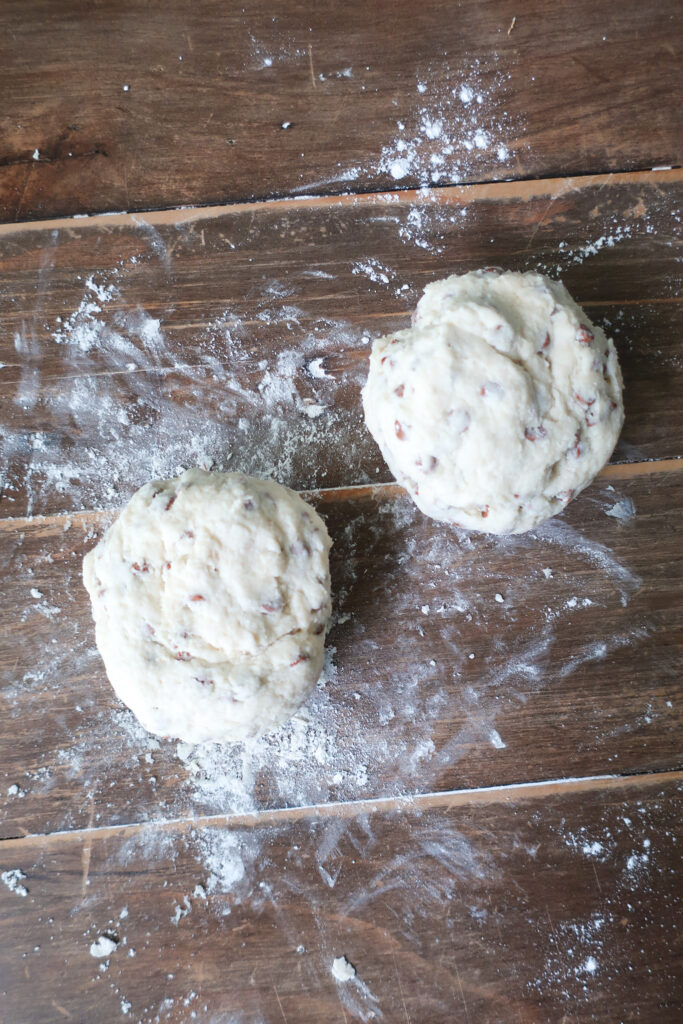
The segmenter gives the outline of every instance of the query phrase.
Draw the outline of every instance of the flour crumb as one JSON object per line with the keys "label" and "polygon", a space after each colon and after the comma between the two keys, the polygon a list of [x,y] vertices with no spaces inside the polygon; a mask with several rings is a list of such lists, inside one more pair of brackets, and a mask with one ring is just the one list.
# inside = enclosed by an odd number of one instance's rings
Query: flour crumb
{"label": "flour crumb", "polygon": [[504,598],[502,594],[498,593],[496,593],[494,597],[495,601],[500,604],[504,603]]}
{"label": "flour crumb", "polygon": [[117,948],[118,944],[118,939],[114,936],[104,932],[98,939],[91,944],[89,952],[92,957],[99,958],[109,957]]}
{"label": "flour crumb", "polygon": [[303,406],[303,411],[310,419],[315,419],[322,415],[326,411],[327,407],[323,405],[304,403]]}
{"label": "flour crumb", "polygon": [[18,868],[5,871],[0,874],[0,878],[7,887],[9,891],[21,897],[26,897],[28,894],[28,889],[20,882],[28,876]]}
{"label": "flour crumb", "polygon": [[306,369],[311,376],[317,379],[332,379],[330,374],[327,373],[323,366],[324,357],[318,357],[306,363]]}
{"label": "flour crumb", "polygon": [[356,968],[342,955],[333,960],[332,969],[332,973],[336,980],[340,982],[345,982],[350,980],[356,976]]}

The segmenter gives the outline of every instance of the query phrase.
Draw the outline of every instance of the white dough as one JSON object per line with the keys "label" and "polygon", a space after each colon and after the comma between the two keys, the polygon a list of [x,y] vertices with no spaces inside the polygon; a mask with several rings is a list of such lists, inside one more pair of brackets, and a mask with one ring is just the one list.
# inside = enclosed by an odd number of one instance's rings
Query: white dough
{"label": "white dough", "polygon": [[324,522],[297,494],[273,482],[254,479],[238,473],[209,473],[193,468],[174,480],[151,482],[137,492],[95,548],[85,556],[82,575],[92,601],[97,643],[113,688],[149,731],[191,742],[237,740],[264,732],[284,722],[311,692],[323,668],[325,627],[331,610],[328,554],[331,544]]}
{"label": "white dough", "polygon": [[378,339],[373,346],[363,400],[366,422],[394,475],[426,515],[475,530],[501,534],[525,532],[562,510],[595,476],[610,458],[623,423],[622,381],[614,344],[599,327],[593,325],[562,285],[540,274],[484,270],[450,277],[427,286],[417,306],[412,327]]}

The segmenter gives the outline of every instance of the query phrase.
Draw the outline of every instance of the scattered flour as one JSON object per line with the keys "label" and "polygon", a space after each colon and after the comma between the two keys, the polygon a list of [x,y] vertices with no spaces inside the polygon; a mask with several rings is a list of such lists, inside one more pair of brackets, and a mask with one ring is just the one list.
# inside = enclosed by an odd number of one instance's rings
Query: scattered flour
{"label": "scattered flour", "polygon": [[520,133],[521,127],[505,110],[505,98],[510,79],[509,73],[498,70],[498,59],[495,54],[487,61],[475,58],[465,67],[444,72],[443,65],[433,72],[417,76],[416,87],[420,100],[416,111],[411,110],[410,120],[396,120],[396,138],[383,146],[377,169],[399,183],[407,179],[422,186],[471,180],[483,162],[489,168],[492,159],[500,164],[502,177],[510,177],[514,160],[511,139]]}
{"label": "scattered flour", "polygon": [[[47,341],[26,328],[26,337],[17,333],[16,346],[23,365],[12,410],[1,424],[4,440],[0,457],[0,495],[11,514],[41,514],[59,508],[119,507],[145,480],[175,475],[190,465],[225,470],[238,470],[303,488],[325,486],[329,466],[318,457],[321,450],[342,452],[356,482],[370,481],[364,466],[374,449],[360,428],[359,412],[335,400],[340,383],[362,385],[363,365],[336,374],[327,367],[326,356],[361,345],[361,332],[344,321],[312,316],[283,301],[283,286],[266,280],[254,314],[228,310],[201,328],[192,345],[192,362],[187,361],[187,350],[142,308],[121,311],[123,291],[144,267],[141,256],[136,264],[115,268],[107,279],[92,274],[84,283],[82,297],[73,314],[57,318]],[[266,357],[255,366],[252,353],[261,332],[270,337],[275,329],[281,337],[274,343],[262,345]],[[40,367],[46,360],[60,359],[61,377],[41,379]],[[147,259],[163,259],[166,244],[151,232]],[[36,417],[50,421],[50,430],[35,429]]]}

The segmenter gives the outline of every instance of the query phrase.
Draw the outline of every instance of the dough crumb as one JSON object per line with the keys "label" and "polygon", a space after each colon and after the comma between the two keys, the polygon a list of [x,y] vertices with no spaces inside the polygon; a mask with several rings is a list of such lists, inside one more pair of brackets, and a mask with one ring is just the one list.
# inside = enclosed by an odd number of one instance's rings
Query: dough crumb
{"label": "dough crumb", "polygon": [[334,959],[332,966],[332,973],[336,980],[343,982],[351,980],[356,974],[355,968],[343,955]]}

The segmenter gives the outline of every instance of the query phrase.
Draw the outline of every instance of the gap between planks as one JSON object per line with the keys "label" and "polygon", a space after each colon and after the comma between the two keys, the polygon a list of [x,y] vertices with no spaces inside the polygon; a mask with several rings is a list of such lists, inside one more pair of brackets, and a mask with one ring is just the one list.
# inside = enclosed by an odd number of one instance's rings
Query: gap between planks
{"label": "gap between planks", "polygon": [[170,209],[129,213],[123,211],[37,221],[0,223],[0,239],[23,232],[44,232],[85,227],[100,230],[122,227],[179,226],[223,216],[266,209],[270,211],[365,205],[453,203],[460,205],[479,200],[498,201],[512,199],[528,200],[547,195],[554,200],[571,191],[581,191],[585,188],[626,185],[661,185],[683,183],[683,167],[666,170],[648,170],[459,185],[388,191],[302,197],[293,196],[209,206],[186,206]]}
{"label": "gap between planks", "polygon": [[401,812],[423,812],[436,809],[450,809],[481,804],[513,804],[592,792],[616,793],[635,786],[648,788],[677,782],[683,787],[683,770],[672,769],[661,772],[579,777],[461,789],[397,797],[371,798],[361,800],[325,803],[250,812],[188,816],[109,826],[102,826],[43,833],[29,833],[23,836],[0,839],[0,851],[10,851],[28,843],[41,840],[52,845],[84,840],[89,851],[93,841],[140,833],[150,829],[185,832],[198,828],[222,827],[239,828],[273,827],[279,824],[314,818],[350,818],[365,814]]}
{"label": "gap between planks", "polygon": [[[108,517],[116,515],[120,509],[92,509],[23,517],[0,517],[0,533],[10,533],[41,526],[48,528],[53,524],[60,524],[68,521],[80,523],[85,526],[91,524],[97,525]],[[326,504],[362,498],[374,498],[381,500],[408,496],[408,492],[395,482],[352,485],[325,489],[302,490],[298,492],[305,500],[314,499]],[[683,468],[683,457],[632,463],[621,463],[609,464],[601,470],[596,479],[613,480],[628,480],[639,476],[679,473]]]}

